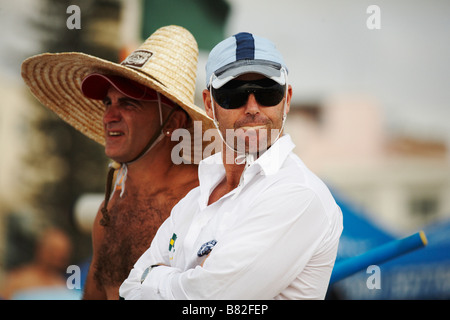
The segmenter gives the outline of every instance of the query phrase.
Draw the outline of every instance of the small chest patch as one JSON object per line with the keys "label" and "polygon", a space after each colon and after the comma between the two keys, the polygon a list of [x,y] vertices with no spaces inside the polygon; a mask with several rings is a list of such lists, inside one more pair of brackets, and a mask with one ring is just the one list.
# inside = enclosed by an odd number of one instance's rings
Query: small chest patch
{"label": "small chest patch", "polygon": [[212,240],[203,244],[198,251],[197,254],[198,257],[201,257],[210,253],[215,245],[217,244],[217,242],[216,240]]}

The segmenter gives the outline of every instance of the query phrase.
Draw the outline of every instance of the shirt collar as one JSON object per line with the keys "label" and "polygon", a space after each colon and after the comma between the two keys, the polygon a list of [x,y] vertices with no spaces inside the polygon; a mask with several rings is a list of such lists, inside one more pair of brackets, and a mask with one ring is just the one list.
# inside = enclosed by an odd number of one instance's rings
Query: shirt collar
{"label": "shirt collar", "polygon": [[198,171],[200,192],[199,203],[202,209],[207,206],[212,189],[222,180],[225,174],[225,170],[222,159],[222,154],[223,153],[219,152],[211,156],[200,161]]}
{"label": "shirt collar", "polygon": [[254,165],[259,166],[261,174],[268,175],[275,174],[279,170],[291,151],[294,149],[295,145],[292,141],[289,134],[286,134],[281,137],[263,154],[255,161]]}
{"label": "shirt collar", "polygon": [[[269,175],[275,174],[279,170],[291,151],[293,150],[295,146],[289,134],[284,134],[265,152],[252,164],[243,172],[244,178],[244,184],[247,184],[256,174]],[[207,205],[209,198],[211,192],[223,178],[225,174],[225,170],[222,157],[222,152],[219,152],[211,156],[202,160],[199,164],[199,176],[200,194],[199,202],[202,207]]]}

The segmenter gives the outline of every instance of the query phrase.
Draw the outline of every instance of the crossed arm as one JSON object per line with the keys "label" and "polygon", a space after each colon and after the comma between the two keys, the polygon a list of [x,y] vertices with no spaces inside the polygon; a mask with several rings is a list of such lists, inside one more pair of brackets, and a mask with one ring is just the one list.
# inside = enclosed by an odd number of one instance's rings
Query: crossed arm
{"label": "crossed arm", "polygon": [[[292,192],[297,192],[294,205],[285,201],[286,197],[278,197],[274,194],[270,197],[261,196],[261,201],[220,239],[207,258],[194,267],[186,270],[171,266],[167,251],[167,240],[172,236],[175,223],[171,217],[162,225],[151,246],[139,259],[120,289],[120,295],[126,299],[273,299],[285,289],[298,277],[302,278],[300,283],[305,285],[305,298],[323,298],[326,290],[337,250],[337,242],[341,229],[337,232],[333,229],[321,203],[314,193],[306,189],[300,190],[294,186]],[[154,264],[165,264],[151,270],[141,284],[141,279],[145,269]],[[311,295],[310,287],[316,288]]]}

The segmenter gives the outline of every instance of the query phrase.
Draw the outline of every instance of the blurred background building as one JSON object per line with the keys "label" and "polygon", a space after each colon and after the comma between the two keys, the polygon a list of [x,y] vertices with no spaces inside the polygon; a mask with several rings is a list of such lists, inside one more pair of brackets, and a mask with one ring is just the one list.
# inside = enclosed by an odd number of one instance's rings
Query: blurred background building
{"label": "blurred background building", "polygon": [[[194,34],[200,47],[196,99],[197,105],[202,106],[201,92],[205,87],[205,65],[209,50],[219,41],[240,31],[247,31],[272,39],[282,53],[289,70],[289,81],[295,90],[286,128],[297,144],[295,151],[330,187],[337,197],[349,203],[362,215],[396,237],[402,237],[426,226],[450,219],[450,127],[447,122],[450,117],[450,39],[450,2],[444,0],[376,1],[380,10],[379,29],[368,29],[367,20],[372,16],[366,9],[374,3],[365,0],[319,1],[291,0],[215,0],[15,0],[0,3],[0,147],[0,281],[6,271],[30,258],[36,234],[47,225],[55,225],[67,230],[75,244],[72,263],[76,264],[89,258],[91,250],[89,228],[81,228],[74,216],[75,203],[85,193],[103,193],[107,160],[101,147],[58,119],[30,95],[20,76],[20,64],[26,57],[43,52],[81,51],[118,62],[158,28],[170,24],[182,25]],[[74,3],[81,9],[81,29],[68,30],[66,22],[70,15],[65,10]]]}

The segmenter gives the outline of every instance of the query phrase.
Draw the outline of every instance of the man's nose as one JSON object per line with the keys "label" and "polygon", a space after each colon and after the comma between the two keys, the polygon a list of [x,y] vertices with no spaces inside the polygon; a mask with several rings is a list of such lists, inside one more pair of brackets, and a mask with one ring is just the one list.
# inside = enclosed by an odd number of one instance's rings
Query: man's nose
{"label": "man's nose", "polygon": [[107,106],[103,115],[103,120],[104,124],[107,124],[112,122],[116,122],[120,120],[120,114],[119,109],[117,104],[113,103],[112,103],[108,106]]}
{"label": "man's nose", "polygon": [[248,114],[254,115],[259,113],[260,111],[260,107],[253,93],[250,93],[248,97],[248,99],[244,107],[245,107],[245,112]]}

